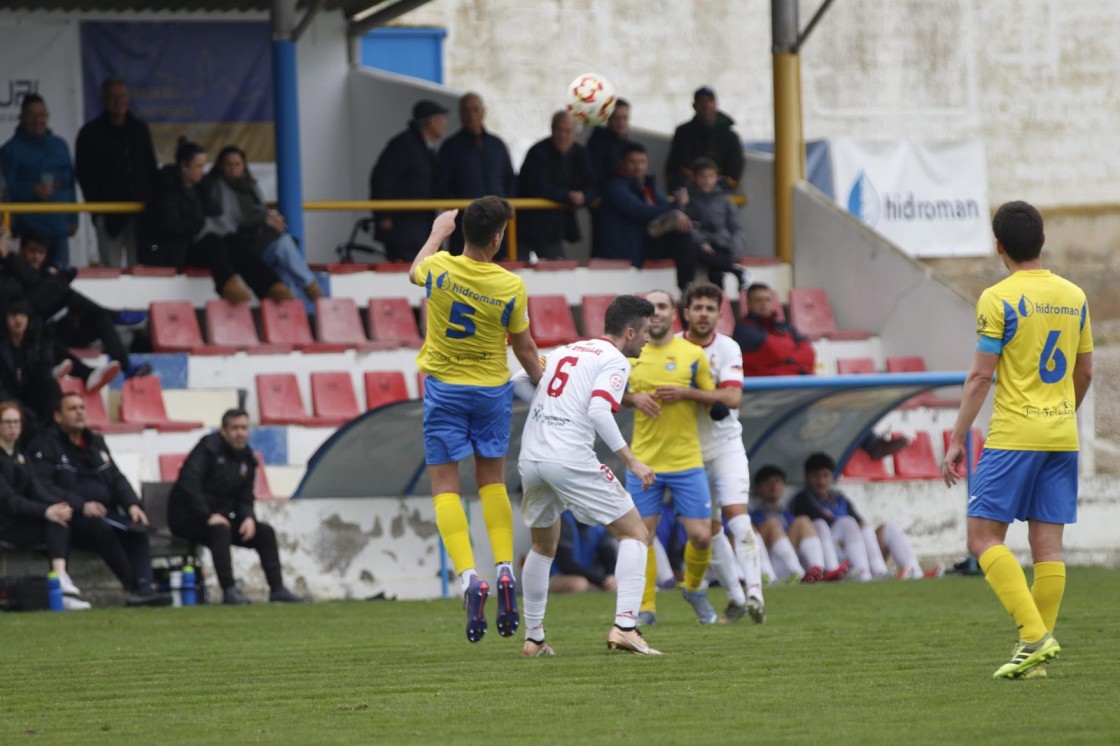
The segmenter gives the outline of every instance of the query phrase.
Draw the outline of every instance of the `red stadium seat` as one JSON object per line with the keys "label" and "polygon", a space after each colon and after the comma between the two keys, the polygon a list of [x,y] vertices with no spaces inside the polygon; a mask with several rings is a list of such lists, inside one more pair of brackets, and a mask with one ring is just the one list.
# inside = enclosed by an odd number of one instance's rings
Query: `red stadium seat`
{"label": "red stadium seat", "polygon": [[122,422],[154,428],[161,432],[184,432],[204,427],[204,423],[200,421],[174,421],[168,418],[163,400],[162,389],[159,378],[153,375],[132,377],[123,382],[120,397],[120,418]]}
{"label": "red stadium seat", "polygon": [[552,347],[567,344],[580,339],[565,295],[542,295],[528,297],[528,310],[530,322],[530,330],[533,338],[540,347]]}
{"label": "red stadium seat", "polygon": [[188,453],[181,453],[159,454],[158,461],[161,482],[176,482],[182,467],[189,455]]}
{"label": "red stadium seat", "polygon": [[[922,356],[891,356],[886,359],[886,368],[888,373],[924,372],[928,369]],[[905,402],[901,407],[910,408],[921,406],[932,408],[957,408],[961,405],[959,399],[939,397],[932,392],[926,392]]]}
{"label": "red stadium seat", "polygon": [[909,446],[893,455],[895,477],[901,479],[936,479],[941,477],[940,469],[933,452],[931,437],[928,432],[918,431]]}
{"label": "red stadium seat", "polygon": [[396,342],[400,347],[420,348],[423,342],[418,331],[415,318],[408,300],[402,296],[393,298],[371,298],[368,305],[368,314],[371,338],[373,341],[389,343]]}
{"label": "red stadium seat", "polygon": [[316,342],[313,338],[304,303],[296,299],[277,301],[266,299],[260,303],[262,330],[265,342],[272,345],[278,345],[296,349],[304,353],[331,353],[342,352],[347,349],[345,345]]}
{"label": "red stadium seat", "polygon": [[585,295],[581,297],[580,316],[580,321],[584,338],[597,338],[602,337],[604,333],[605,313],[607,308],[616,295]]}
{"label": "red stadium seat", "polygon": [[274,500],[279,498],[273,492],[269,483],[264,463],[263,454],[259,451],[254,451],[254,457],[256,461],[256,466],[253,491],[254,497],[258,500]]}
{"label": "red stadium seat", "polygon": [[153,352],[187,352],[194,355],[222,355],[231,354],[237,350],[233,347],[208,346],[203,338],[194,307],[188,302],[171,301],[167,302],[152,302],[149,307],[150,326]]}
{"label": "red stadium seat", "polygon": [[857,358],[843,358],[837,360],[837,372],[841,375],[853,375],[872,374],[877,373],[875,361],[869,357],[861,357]]}
{"label": "red stadium seat", "polygon": [[[985,440],[981,430],[974,428],[969,431],[971,436],[970,442],[971,448],[971,455],[970,459],[972,469],[975,470],[984,447]],[[951,428],[943,431],[943,441],[944,449],[948,450],[952,432]]]}
{"label": "red stadium seat", "polygon": [[790,292],[790,321],[797,330],[814,340],[825,338],[835,340],[860,340],[870,338],[870,333],[865,331],[843,330],[838,328],[824,288],[792,288]]}
{"label": "red stadium seat", "polygon": [[542,260],[531,266],[536,271],[568,271],[577,269],[580,263],[576,260]]}
{"label": "red stadium seat", "polygon": [[310,374],[310,380],[313,412],[315,416],[345,422],[358,416],[360,412],[351,379],[350,373],[343,371],[333,372],[314,372]]}
{"label": "red stadium seat", "polygon": [[307,414],[295,373],[278,373],[274,374],[256,374],[255,379],[261,425],[301,425],[311,427],[335,427],[345,422],[347,418],[333,417],[317,417]]}
{"label": "red stadium seat", "polygon": [[144,427],[140,425],[117,422],[112,422],[109,417],[100,391],[92,392],[87,391],[84,382],[78,377],[65,376],[59,382],[63,393],[76,393],[80,395],[85,405],[87,426],[94,431],[104,434],[114,434],[137,433],[142,432]]}
{"label": "red stadium seat", "polygon": [[853,453],[843,468],[842,473],[845,478],[867,480],[882,480],[891,479],[882,460],[874,460],[861,448],[857,448]]}
{"label": "red stadium seat", "polygon": [[266,354],[290,352],[292,345],[270,344],[262,344],[257,333],[251,309],[247,303],[227,301],[219,299],[207,301],[205,308],[205,313],[211,341],[217,345],[234,347],[252,354]]}
{"label": "red stadium seat", "polygon": [[318,337],[321,342],[345,345],[363,352],[367,351],[393,349],[397,347],[397,343],[370,342],[365,335],[357,307],[351,298],[320,298],[315,301]]}
{"label": "red stadium seat", "polygon": [[399,371],[365,371],[364,376],[364,384],[366,400],[366,411],[409,399],[404,374]]}

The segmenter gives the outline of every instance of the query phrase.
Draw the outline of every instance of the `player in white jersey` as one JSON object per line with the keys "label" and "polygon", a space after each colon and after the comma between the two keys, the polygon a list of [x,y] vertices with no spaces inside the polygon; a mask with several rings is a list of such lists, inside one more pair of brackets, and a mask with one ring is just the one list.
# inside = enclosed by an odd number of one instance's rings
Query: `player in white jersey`
{"label": "player in white jersey", "polygon": [[[711,567],[728,593],[729,603],[725,616],[728,621],[736,621],[747,613],[757,624],[765,621],[759,540],[753,529],[748,512],[750,482],[748,462],[742,439],[742,427],[738,414],[742,393],[742,351],[732,338],[716,332],[723,296],[722,290],[713,283],[695,283],[688,288],[681,301],[688,329],[679,335],[703,348],[709,360],[711,372],[723,403],[729,411],[726,416],[716,419],[719,413],[715,407],[711,414],[698,409],[698,423],[704,466],[714,484]],[[721,516],[735,540],[734,550],[723,529]],[[745,579],[746,593],[740,585],[740,574]]]}
{"label": "player in white jersey", "polygon": [[609,468],[599,462],[594,450],[596,433],[646,488],[654,484],[654,471],[634,457],[612,416],[621,404],[631,370],[627,357],[637,357],[648,336],[652,303],[626,294],[613,299],[605,314],[605,338],[581,341],[557,348],[547,355],[540,384],[534,388],[523,372],[513,377],[516,395],[532,402],[523,433],[519,467],[523,489],[521,515],[531,533],[533,545],[521,572],[526,640],[521,653],[525,658],[554,655],[553,649],[545,642],[544,619],[552,563],[560,536],[560,515],[566,508],[583,524],[604,524],[619,541],[615,572],[617,600],[615,620],[606,640],[610,649],[649,655],[660,655],[646,644],[635,624],[644,586],[649,535],[631,497]]}

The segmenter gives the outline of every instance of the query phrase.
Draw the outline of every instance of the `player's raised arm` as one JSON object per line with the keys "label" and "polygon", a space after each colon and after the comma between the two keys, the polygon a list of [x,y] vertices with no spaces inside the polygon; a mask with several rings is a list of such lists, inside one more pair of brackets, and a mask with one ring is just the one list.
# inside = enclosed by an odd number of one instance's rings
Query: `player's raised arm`
{"label": "player's raised arm", "polygon": [[416,270],[424,260],[438,252],[444,240],[455,232],[455,221],[458,211],[453,209],[442,213],[435,219],[429,237],[412,262],[409,272],[410,281],[418,285],[424,283],[416,277]]}

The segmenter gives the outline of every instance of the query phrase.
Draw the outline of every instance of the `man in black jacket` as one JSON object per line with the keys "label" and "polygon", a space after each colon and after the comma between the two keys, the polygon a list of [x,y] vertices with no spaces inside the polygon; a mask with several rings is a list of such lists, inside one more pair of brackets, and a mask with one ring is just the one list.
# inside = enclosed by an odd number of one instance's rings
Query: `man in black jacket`
{"label": "man in black jacket", "polygon": [[223,415],[220,431],[204,437],[190,453],[170,494],[168,508],[168,521],[173,533],[193,543],[206,545],[210,550],[225,604],[248,604],[248,600],[237,586],[232,570],[231,544],[256,549],[270,589],[269,600],[273,602],[301,602],[305,600],[286,588],[283,583],[275,531],[269,524],[257,522],[253,508],[256,461],[248,445],[249,423],[247,411],[240,409],[229,409]]}
{"label": "man in black jacket", "polygon": [[[103,112],[82,127],[77,136],[75,152],[77,177],[85,200],[91,202],[147,202],[158,168],[148,125],[129,111],[129,93],[126,83],[118,77],[109,77],[102,85]],[[128,266],[136,265],[136,216],[127,214],[94,215],[101,265],[120,268],[123,253]]]}
{"label": "man in black jacket", "polygon": [[696,159],[703,157],[711,158],[718,165],[721,179],[729,190],[737,188],[741,179],[744,165],[743,149],[738,134],[732,129],[734,122],[728,115],[719,110],[715,92],[711,87],[703,86],[695,91],[693,105],[695,116],[675,129],[666,165],[667,188],[674,190],[685,185],[692,176],[691,168]]}
{"label": "man in black jacket", "polygon": [[171,604],[171,594],[157,592],[152,582],[150,541],[147,534],[148,518],[135,491],[117,467],[103,438],[86,427],[85,405],[81,396],[73,392],[63,394],[54,414],[54,424],[35,436],[29,444],[33,472],[71,505],[73,512],[71,524],[73,545],[99,552],[129,595],[126,604],[160,606]]}

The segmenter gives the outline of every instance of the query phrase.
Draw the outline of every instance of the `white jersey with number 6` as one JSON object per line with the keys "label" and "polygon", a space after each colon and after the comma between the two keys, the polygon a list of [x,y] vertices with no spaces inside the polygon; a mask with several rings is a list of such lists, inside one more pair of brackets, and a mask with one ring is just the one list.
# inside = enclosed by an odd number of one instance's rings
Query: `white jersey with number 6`
{"label": "white jersey with number 6", "polygon": [[571,463],[598,463],[594,448],[596,433],[588,410],[593,397],[604,398],[615,412],[620,406],[630,372],[630,363],[614,344],[604,339],[593,339],[573,343],[553,350],[547,357],[543,375],[533,397],[523,433],[520,460]]}

